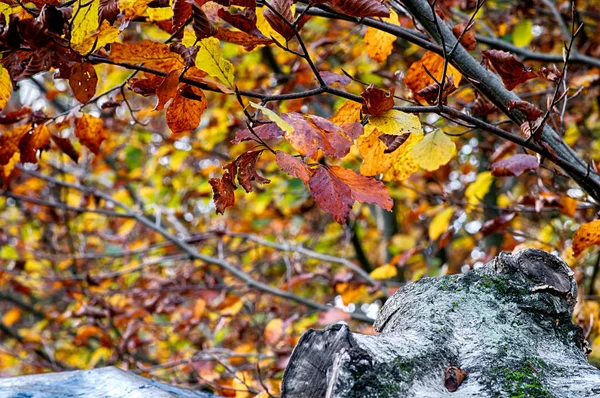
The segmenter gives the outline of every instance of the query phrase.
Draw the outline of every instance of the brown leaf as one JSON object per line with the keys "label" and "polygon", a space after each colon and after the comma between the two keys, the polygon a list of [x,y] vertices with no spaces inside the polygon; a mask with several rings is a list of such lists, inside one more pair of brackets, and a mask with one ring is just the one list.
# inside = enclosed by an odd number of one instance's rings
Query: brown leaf
{"label": "brown leaf", "polygon": [[156,90],[156,94],[158,98],[157,104],[153,110],[162,110],[165,104],[177,94],[177,90],[179,83],[179,78],[180,72],[177,70],[173,70],[165,77]]}
{"label": "brown leaf", "polygon": [[[444,69],[444,58],[437,54],[429,51],[418,61],[413,63],[408,70],[404,79],[405,84],[413,93],[417,94],[416,99],[420,100],[422,99],[418,94],[422,90],[436,82],[430,75],[434,76],[437,81],[442,81],[442,76]],[[462,77],[459,71],[451,65],[448,65],[446,72],[446,78],[452,77],[454,86],[458,86]]]}
{"label": "brown leaf", "polygon": [[507,225],[516,215],[516,213],[508,213],[495,218],[489,220],[484,223],[479,232],[483,234],[483,236],[487,236],[493,233],[500,232],[504,231]]}
{"label": "brown leaf", "polygon": [[256,172],[256,163],[264,150],[260,150],[258,151],[247,151],[238,157],[235,162],[238,168],[237,177],[240,184],[244,189],[248,193],[253,191],[252,181],[262,184],[266,184],[270,183],[270,180],[263,177]]}
{"label": "brown leaf", "polygon": [[467,375],[467,372],[464,371],[457,367],[447,367],[445,373],[445,381],[444,385],[449,392],[455,392],[460,386]]}
{"label": "brown leaf", "polygon": [[112,25],[117,18],[120,12],[118,5],[118,0],[100,0],[98,8],[99,24],[106,20]]}
{"label": "brown leaf", "polygon": [[156,75],[151,76],[153,77],[143,79],[133,78],[128,80],[128,85],[131,90],[137,94],[145,96],[154,95],[157,89],[164,79],[162,76]]}
{"label": "brown leaf", "polygon": [[294,23],[294,20],[291,9],[292,4],[292,0],[273,0],[269,2],[275,11],[267,8],[263,11],[263,15],[271,27],[277,32],[283,36],[286,40],[290,40],[295,34],[294,30],[285,20],[290,23]]}
{"label": "brown leaf", "polygon": [[183,59],[187,67],[194,68],[195,66],[195,60],[200,47],[196,46],[186,47],[180,43],[171,43],[169,47],[170,51],[180,55]]}
{"label": "brown leaf", "polygon": [[[469,51],[475,50],[477,43],[474,31],[471,26],[464,34],[461,40],[461,44]],[[456,24],[451,30],[456,38],[459,38],[460,36],[467,27],[467,23]]]}
{"label": "brown leaf", "polygon": [[410,133],[405,133],[401,135],[380,134],[378,138],[388,147],[384,150],[384,154],[388,154],[393,152],[397,149],[410,137]]}
{"label": "brown leaf", "polygon": [[524,113],[527,121],[534,121],[538,119],[541,115],[542,111],[533,104],[526,101],[518,100],[511,100],[508,104],[508,109],[511,110],[516,109]]}
{"label": "brown leaf", "polygon": [[546,79],[554,83],[558,82],[561,77],[562,79],[562,72],[555,66],[557,65],[553,65],[552,68],[542,67],[540,70],[540,75],[544,77]]}
{"label": "brown leaf", "polygon": [[505,86],[508,90],[512,90],[518,85],[531,79],[536,77],[536,74],[515,58],[514,54],[499,50],[486,50],[482,52],[487,61],[501,78]]}
{"label": "brown leaf", "polygon": [[101,143],[108,137],[108,133],[103,127],[102,119],[87,114],[83,114],[83,117],[77,119],[74,132],[76,136],[82,144],[89,148],[92,153],[98,155]]}
{"label": "brown leaf", "polygon": [[394,105],[394,97],[395,89],[393,86],[389,92],[376,88],[371,84],[361,94],[362,99],[363,97],[362,113],[373,115],[379,115],[391,109]]}
{"label": "brown leaf", "polygon": [[293,112],[281,116],[283,120],[292,126],[295,130],[290,134],[286,134],[285,137],[296,150],[302,155],[316,159],[318,154],[318,149],[321,149],[325,155],[341,158],[347,154],[352,144],[351,140],[349,139],[341,128],[326,119],[314,116],[310,120],[297,113]]}
{"label": "brown leaf", "polygon": [[312,172],[308,165],[300,159],[280,151],[277,151],[276,158],[276,162],[279,167],[285,172],[289,174],[294,177],[299,178],[305,184],[303,185],[308,185]]}
{"label": "brown leaf", "polygon": [[50,132],[45,124],[41,124],[32,129],[22,137],[19,143],[20,161],[22,163],[37,163],[37,150],[42,151],[50,148]]}
{"label": "brown leaf", "polygon": [[360,203],[371,203],[379,206],[386,210],[391,211],[393,206],[393,202],[386,187],[381,181],[377,181],[375,178],[363,176],[349,169],[337,166],[332,166],[329,171],[350,187],[352,197]]}
{"label": "brown leaf", "polygon": [[243,46],[246,51],[251,51],[258,45],[267,45],[272,43],[273,41],[270,39],[253,36],[241,31],[235,31],[223,28],[224,27],[219,26],[217,30],[215,37],[220,40],[236,44]]}
{"label": "brown leaf", "polygon": [[52,134],[51,138],[54,143],[68,156],[76,163],[78,162],[79,154],[75,149],[69,139],[63,138]]}
{"label": "brown leaf", "polygon": [[195,3],[193,3],[192,8],[192,14],[193,22],[192,26],[196,36],[197,40],[201,40],[210,37],[214,36],[217,32],[216,28],[208,18],[202,9]]}
{"label": "brown leaf", "polygon": [[473,106],[473,115],[488,115],[492,113],[497,111],[497,108],[489,101],[486,98],[475,92],[475,100]]}
{"label": "brown leaf", "polygon": [[309,188],[311,194],[320,208],[332,215],[339,224],[343,224],[347,219],[351,211],[354,201],[350,187],[343,182],[323,166],[319,166],[309,180]]}
{"label": "brown leaf", "polygon": [[174,31],[178,30],[182,26],[188,21],[188,19],[192,17],[192,5],[189,0],[174,0],[172,8],[173,12],[172,22]]}
{"label": "brown leaf", "polygon": [[516,154],[507,159],[504,159],[492,164],[492,175],[497,176],[518,176],[522,174],[526,171],[535,171],[540,167],[536,156],[523,154]]}
{"label": "brown leaf", "polygon": [[248,8],[243,11],[233,14],[223,9],[219,9],[217,13],[219,17],[232,26],[249,35],[254,36],[258,38],[271,40],[263,35],[257,27],[257,18],[256,13],[254,8]]}
{"label": "brown leaf", "polygon": [[236,187],[233,180],[236,174],[237,167],[234,161],[223,167],[225,171],[221,179],[213,178],[208,181],[211,186],[214,194],[213,198],[217,213],[223,214],[226,208],[234,205],[235,201],[235,192]]}
{"label": "brown leaf", "polygon": [[390,16],[390,12],[387,6],[376,0],[330,0],[328,3],[334,11],[344,14],[357,17],[382,17],[386,18]]}
{"label": "brown leaf", "polygon": [[58,35],[62,35],[65,33],[68,26],[68,21],[71,19],[72,9],[71,7],[67,7],[58,9],[52,4],[45,4],[42,9],[40,13],[39,18],[43,23],[44,26],[48,31]]}
{"label": "brown leaf", "polygon": [[238,130],[236,133],[236,136],[232,143],[238,143],[242,141],[253,140],[260,142],[259,140],[266,140],[275,138],[279,138],[283,136],[283,131],[274,123],[268,123],[255,127],[253,127],[252,131],[249,129]]}
{"label": "brown leaf", "polygon": [[[200,123],[202,114],[208,105],[206,98],[202,90],[189,86],[184,86],[175,96],[172,102],[166,112],[166,117],[167,123],[173,134],[179,134],[185,132],[191,131],[196,129]],[[185,91],[191,91],[198,99],[185,98],[191,95]]]}
{"label": "brown leaf", "polygon": [[[425,99],[428,104],[433,105],[437,104],[439,100],[439,84],[434,82],[434,83],[420,90],[417,94]],[[446,78],[443,84],[442,95],[442,104],[447,104],[447,97],[451,94],[457,90],[457,88],[454,83],[453,75],[451,75],[447,78]]]}
{"label": "brown leaf", "polygon": [[94,97],[96,90],[98,80],[95,69],[90,63],[83,62],[81,63],[76,63],[71,69],[69,80],[69,84],[75,97],[80,103],[85,104]]}
{"label": "brown leaf", "polygon": [[0,115],[0,125],[5,125],[12,124],[24,119],[31,114],[31,109],[28,107],[23,107],[15,111],[11,112],[4,115]]}

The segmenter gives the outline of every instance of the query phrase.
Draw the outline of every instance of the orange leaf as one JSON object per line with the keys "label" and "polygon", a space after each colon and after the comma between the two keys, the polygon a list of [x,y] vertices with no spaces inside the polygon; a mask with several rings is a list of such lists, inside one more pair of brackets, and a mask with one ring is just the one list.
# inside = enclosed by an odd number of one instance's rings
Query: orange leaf
{"label": "orange leaf", "polygon": [[158,98],[158,102],[154,110],[162,110],[165,104],[177,94],[177,90],[179,83],[179,79],[180,71],[176,70],[172,70],[162,81],[156,90],[156,94]]}
{"label": "orange leaf", "polygon": [[169,45],[148,40],[144,40],[140,42],[124,44],[116,43],[111,44],[110,58],[113,62],[135,64],[143,63],[150,68],[168,72],[177,68],[181,68],[185,66],[183,59],[179,54],[171,51]]}
{"label": "orange leaf", "polygon": [[36,154],[38,150],[47,150],[50,146],[50,133],[45,123],[37,126],[22,137],[19,143],[20,159],[21,162],[37,163],[37,159]]}
{"label": "orange leaf", "polygon": [[20,141],[25,134],[31,129],[31,125],[30,124],[26,125],[17,127],[10,131],[3,133],[0,137],[0,165],[4,165],[8,164],[10,160],[13,156],[18,150]]}
{"label": "orange leaf", "polygon": [[270,344],[274,344],[278,342],[284,335],[284,325],[283,320],[279,319],[273,319],[266,325],[264,333],[265,343]]}
{"label": "orange leaf", "polygon": [[[421,60],[412,64],[406,74],[404,81],[406,85],[415,95],[421,90],[435,83],[434,79],[426,72],[427,69],[440,83],[442,80],[442,76],[444,64],[444,58],[430,51],[427,51]],[[447,77],[453,76],[452,80],[455,86],[458,87],[462,76],[453,66],[448,65],[447,72]],[[419,96],[415,97],[420,100]]]}
{"label": "orange leaf", "polygon": [[88,114],[83,114],[83,116],[77,120],[74,133],[81,143],[90,149],[90,151],[96,155],[98,154],[101,143],[108,137],[108,133],[103,127],[102,120]]}
{"label": "orange leaf", "polygon": [[577,256],[583,251],[592,245],[596,245],[600,244],[600,220],[594,220],[594,221],[581,225],[575,233],[573,238],[573,242],[572,246],[574,255]]}
{"label": "orange leaf", "polygon": [[71,68],[71,72],[69,78],[69,84],[75,97],[79,102],[84,104],[88,102],[95,94],[98,80],[96,72],[93,66],[89,63],[83,62],[85,63],[77,63]]}
{"label": "orange leaf", "polygon": [[166,111],[166,117],[167,123],[173,134],[179,134],[185,132],[191,131],[196,129],[200,123],[202,114],[208,105],[206,98],[202,90],[189,86],[184,86],[175,96],[173,101]]}
{"label": "orange leaf", "polygon": [[14,307],[13,307],[2,316],[2,323],[7,326],[11,326],[16,323],[20,319],[21,315],[22,312],[20,308]]}
{"label": "orange leaf", "polygon": [[223,214],[226,208],[234,205],[235,201],[235,192],[236,186],[234,182],[234,178],[236,174],[237,168],[235,162],[231,162],[223,167],[225,171],[221,179],[213,178],[208,181],[212,188],[214,196],[213,198],[217,213]]}
{"label": "orange leaf", "polygon": [[330,121],[337,125],[340,125],[346,123],[361,122],[360,112],[363,104],[349,100],[342,105],[342,106],[333,117],[330,118]]}
{"label": "orange leaf", "polygon": [[332,166],[330,169],[333,174],[350,187],[352,196],[356,200],[361,203],[370,203],[375,204],[389,211],[393,208],[393,202],[386,187],[383,183],[372,178],[363,176],[349,169],[337,166]]}

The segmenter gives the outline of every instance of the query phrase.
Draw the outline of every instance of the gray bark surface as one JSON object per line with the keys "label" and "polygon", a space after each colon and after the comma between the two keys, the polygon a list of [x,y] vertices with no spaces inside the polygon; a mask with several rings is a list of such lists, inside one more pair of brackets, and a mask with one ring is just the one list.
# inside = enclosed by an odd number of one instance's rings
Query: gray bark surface
{"label": "gray bark surface", "polygon": [[74,371],[23,376],[0,379],[0,398],[61,398],[66,397],[93,398],[108,398],[117,397],[140,398],[207,398],[214,397],[213,395],[176,387],[150,380],[130,372],[124,371],[114,367],[106,367],[87,371]]}
{"label": "gray bark surface", "polygon": [[[600,371],[588,363],[585,354],[586,346],[581,329],[570,321],[576,298],[576,284],[567,265],[549,253],[529,249],[514,255],[504,253],[483,267],[467,274],[423,279],[402,288],[383,306],[374,324],[379,335],[364,335],[351,333],[346,325],[338,324],[323,330],[310,330],[303,335],[294,351],[283,378],[282,389],[283,397],[374,397],[600,397]],[[469,374],[454,393],[445,388],[445,370],[456,366]]]}

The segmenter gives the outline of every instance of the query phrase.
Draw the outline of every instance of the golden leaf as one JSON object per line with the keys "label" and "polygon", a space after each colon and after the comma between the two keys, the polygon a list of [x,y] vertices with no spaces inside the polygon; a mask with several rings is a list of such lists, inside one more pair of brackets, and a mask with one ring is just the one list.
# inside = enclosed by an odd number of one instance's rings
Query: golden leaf
{"label": "golden leaf", "polygon": [[[368,27],[365,34],[364,39],[365,44],[369,57],[376,61],[381,62],[385,61],[392,51],[393,45],[397,38],[396,36],[372,27]],[[383,18],[384,21],[394,25],[399,25],[398,16],[395,12],[391,12],[389,18]]]}

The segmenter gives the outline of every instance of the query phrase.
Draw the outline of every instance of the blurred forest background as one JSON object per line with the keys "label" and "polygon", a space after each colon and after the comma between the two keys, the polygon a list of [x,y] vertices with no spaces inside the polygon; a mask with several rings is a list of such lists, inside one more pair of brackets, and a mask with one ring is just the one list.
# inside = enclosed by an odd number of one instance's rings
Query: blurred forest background
{"label": "blurred forest background", "polygon": [[[346,320],[355,332],[374,333],[371,323],[383,302],[403,284],[420,278],[466,272],[491,260],[498,252],[533,247],[556,253],[572,267],[581,288],[574,321],[582,326],[593,348],[590,361],[600,363],[600,261],[597,199],[543,154],[553,152],[539,134],[543,125],[551,126],[595,174],[600,154],[600,1],[525,0],[440,0],[431,5],[477,61],[499,74],[505,85],[523,100],[507,106],[524,112],[528,120],[520,126],[476,91],[477,82],[454,69],[402,3],[355,0],[308,3],[287,1],[166,1],[148,0],[24,1],[1,0],[0,63],[0,313],[0,377],[114,365],[154,379],[231,396],[278,396],[281,376],[298,338],[307,330]],[[574,256],[572,239],[582,224],[583,229]]]}

